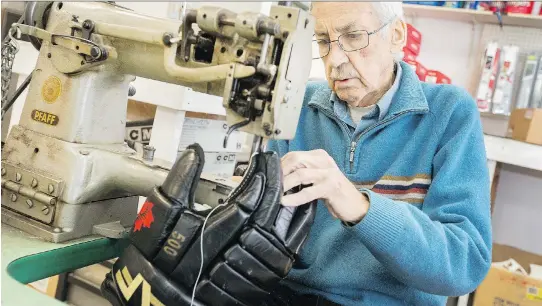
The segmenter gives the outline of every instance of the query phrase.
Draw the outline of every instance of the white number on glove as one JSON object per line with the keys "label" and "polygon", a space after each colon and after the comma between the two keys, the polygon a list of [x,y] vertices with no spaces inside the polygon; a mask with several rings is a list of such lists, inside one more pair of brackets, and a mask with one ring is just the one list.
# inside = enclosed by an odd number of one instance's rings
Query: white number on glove
{"label": "white number on glove", "polygon": [[180,248],[181,247],[181,243],[184,242],[185,238],[184,236],[176,231],[172,232],[172,238],[171,238],[167,240],[167,244],[163,249],[166,253],[167,254],[171,256],[177,256],[178,252],[177,252]]}

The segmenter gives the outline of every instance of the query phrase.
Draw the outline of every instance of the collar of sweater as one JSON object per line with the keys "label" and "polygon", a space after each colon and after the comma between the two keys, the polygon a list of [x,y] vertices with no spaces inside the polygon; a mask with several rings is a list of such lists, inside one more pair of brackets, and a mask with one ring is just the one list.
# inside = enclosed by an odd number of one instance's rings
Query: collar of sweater
{"label": "collar of sweater", "polygon": [[[413,69],[407,64],[403,62],[400,62],[402,72],[398,90],[392,99],[392,102],[387,114],[383,119],[385,119],[407,111],[416,111],[414,110],[424,111],[428,111],[428,103],[418,78]],[[311,96],[311,100],[308,102],[308,106],[311,107],[321,108],[333,113],[333,101],[331,101],[332,90],[328,87],[323,87]]]}

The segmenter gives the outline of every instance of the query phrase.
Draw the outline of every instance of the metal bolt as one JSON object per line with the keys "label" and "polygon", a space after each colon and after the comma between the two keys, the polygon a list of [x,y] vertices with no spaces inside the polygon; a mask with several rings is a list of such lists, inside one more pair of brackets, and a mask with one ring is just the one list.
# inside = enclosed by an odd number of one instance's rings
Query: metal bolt
{"label": "metal bolt", "polygon": [[287,90],[291,90],[292,87],[291,82],[289,82],[286,87]]}
{"label": "metal bolt", "polygon": [[90,50],[90,54],[94,59],[98,59],[100,57],[101,53],[101,51],[99,47],[93,46]]}
{"label": "metal bolt", "polygon": [[12,195],[11,193],[11,200],[12,202],[16,202],[18,197],[17,196],[17,195],[13,193]]}
{"label": "metal bolt", "polygon": [[34,205],[32,201],[33,200],[28,199],[27,198],[26,203],[28,206],[28,208],[32,208]]}
{"label": "metal bolt", "polygon": [[87,29],[91,29],[92,25],[91,21],[89,20],[85,20],[82,25],[83,28],[89,30]]}
{"label": "metal bolt", "polygon": [[54,228],[53,231],[53,232],[58,233],[62,232],[62,229],[58,228]]}
{"label": "metal bolt", "polygon": [[1,174],[2,176],[6,175],[7,172],[5,168],[2,168],[1,170]]}
{"label": "metal bolt", "polygon": [[35,178],[34,177],[31,183],[31,187],[35,188],[36,186],[37,188],[38,182],[36,178]]}
{"label": "metal bolt", "polygon": [[19,173],[16,173],[16,181],[21,181],[22,177],[23,176]]}
{"label": "metal bolt", "polygon": [[50,192],[52,194],[53,193],[55,189],[53,185],[51,184],[49,184],[48,187],[49,194]]}
{"label": "metal bolt", "polygon": [[82,155],[88,155],[91,153],[87,150],[81,150],[78,152]]}
{"label": "metal bolt", "polygon": [[289,99],[289,96],[285,96],[283,100],[283,103],[287,103]]}
{"label": "metal bolt", "polygon": [[147,161],[153,161],[154,155],[156,149],[153,147],[149,145],[145,145],[143,148],[143,159]]}
{"label": "metal bolt", "polygon": [[48,215],[50,211],[50,208],[47,206],[43,206],[42,209],[41,209],[44,215]]}
{"label": "metal bolt", "polygon": [[275,132],[276,136],[277,135],[281,134],[281,130],[280,129],[276,129]]}

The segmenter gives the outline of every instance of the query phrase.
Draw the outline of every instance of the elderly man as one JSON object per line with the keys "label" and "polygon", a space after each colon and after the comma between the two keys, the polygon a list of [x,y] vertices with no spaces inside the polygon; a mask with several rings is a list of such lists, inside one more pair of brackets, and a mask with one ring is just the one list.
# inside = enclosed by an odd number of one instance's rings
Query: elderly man
{"label": "elderly man", "polygon": [[315,221],[298,262],[284,283],[298,295],[292,300],[291,305],[403,305],[444,305],[448,296],[459,296],[473,291],[486,275],[491,263],[491,240],[489,185],[482,131],[477,108],[468,93],[454,86],[421,83],[409,65],[394,60],[405,44],[406,27],[402,17],[402,3],[336,2],[315,2],[311,8],[316,20],[314,42],[325,67],[327,81],[308,84],[296,138],[290,141],[272,141],[268,148],[281,154],[285,191],[300,185],[311,185],[298,192],[284,196],[282,203],[287,206],[298,206],[316,199],[320,199]]}

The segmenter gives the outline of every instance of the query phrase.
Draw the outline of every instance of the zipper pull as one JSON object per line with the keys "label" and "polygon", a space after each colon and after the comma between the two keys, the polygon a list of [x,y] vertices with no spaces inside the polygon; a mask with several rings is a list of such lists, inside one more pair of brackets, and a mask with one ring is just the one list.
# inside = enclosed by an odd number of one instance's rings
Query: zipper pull
{"label": "zipper pull", "polygon": [[356,144],[356,142],[352,142],[351,144],[350,153],[350,158],[349,160],[351,164],[354,160],[354,155]]}

